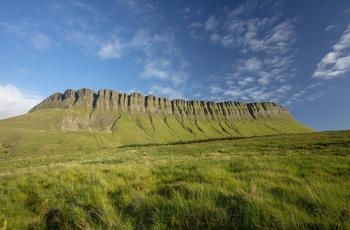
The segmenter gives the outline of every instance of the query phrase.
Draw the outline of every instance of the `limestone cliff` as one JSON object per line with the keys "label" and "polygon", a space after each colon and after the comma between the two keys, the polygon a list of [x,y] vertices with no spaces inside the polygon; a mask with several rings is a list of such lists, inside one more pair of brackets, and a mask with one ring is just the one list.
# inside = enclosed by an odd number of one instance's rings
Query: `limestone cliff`
{"label": "limestone cliff", "polygon": [[177,99],[175,100],[170,100],[166,98],[160,98],[153,95],[145,96],[139,93],[135,93],[127,94],[111,90],[99,90],[97,93],[89,89],[84,88],[79,90],[66,90],[65,93],[55,93],[33,108],[28,112],[33,112],[45,109],[51,109],[56,108],[60,109],[81,108],[91,113],[90,117],[95,113],[104,114],[120,114],[124,113],[129,114],[142,114],[152,116],[157,116],[166,117],[170,116],[181,117],[191,119],[229,120],[264,119],[277,119],[293,120],[290,112],[285,108],[273,102],[253,103],[231,102],[209,102],[193,100],[189,101]]}
{"label": "limestone cliff", "polygon": [[287,109],[273,102],[256,103],[226,102],[187,101],[178,99],[171,100],[150,95],[145,96],[139,93],[128,94],[105,89],[96,92],[86,88],[78,90],[67,90],[63,93],[55,93],[29,111],[30,115],[37,112],[43,113],[55,110],[61,114],[60,123],[57,128],[62,131],[87,131],[112,133],[119,143],[132,143],[167,142],[183,140],[214,138],[229,136],[247,136],[299,132],[309,132],[313,130],[298,123]]}

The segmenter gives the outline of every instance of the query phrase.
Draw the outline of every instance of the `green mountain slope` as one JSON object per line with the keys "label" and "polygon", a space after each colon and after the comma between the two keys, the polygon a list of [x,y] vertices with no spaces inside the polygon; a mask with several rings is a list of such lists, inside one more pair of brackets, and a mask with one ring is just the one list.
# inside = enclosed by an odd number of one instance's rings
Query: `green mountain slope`
{"label": "green mountain slope", "polygon": [[220,103],[193,101],[175,100],[171,101],[164,98],[158,98],[152,95],[145,96],[137,93],[129,94],[119,93],[115,91],[101,90],[97,93],[87,89],[83,89],[78,91],[68,90],[63,94],[57,93],[51,96],[35,107],[27,114],[0,121],[0,154],[10,154],[14,155],[62,153],[76,151],[94,151],[99,149],[110,148],[128,144],[164,143],[201,139],[218,138],[233,136],[255,136],[288,133],[314,132],[314,130],[300,124],[293,118],[287,109],[274,103],[252,103],[248,104],[233,102],[224,102]]}

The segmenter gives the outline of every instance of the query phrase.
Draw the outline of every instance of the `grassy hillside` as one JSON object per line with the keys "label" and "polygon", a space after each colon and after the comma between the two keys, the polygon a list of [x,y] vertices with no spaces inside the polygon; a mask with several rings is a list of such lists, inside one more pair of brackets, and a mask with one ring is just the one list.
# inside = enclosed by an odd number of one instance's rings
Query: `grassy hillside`
{"label": "grassy hillside", "polygon": [[[32,156],[14,156],[3,152],[8,147],[1,145],[0,150],[0,229],[350,229],[350,131],[279,135],[202,143],[154,146],[147,146],[77,151],[70,151],[63,154],[51,154],[50,148],[41,150],[47,154]],[[147,135],[152,136],[153,127],[147,127]],[[82,133],[81,138],[92,138],[88,134]],[[143,125],[136,125],[130,131],[131,133]],[[99,136],[98,142],[104,143],[103,136]],[[128,116],[120,119],[130,119]]]}
{"label": "grassy hillside", "polygon": [[[0,121],[0,152],[15,155],[38,155],[52,153],[62,153],[74,151],[91,151],[131,144],[168,143],[173,142],[195,140],[213,138],[222,138],[230,136],[256,136],[285,133],[294,133],[313,132],[314,130],[304,126],[291,119],[255,119],[235,121],[221,120],[190,119],[186,118],[171,116],[167,117],[157,116],[150,116],[143,114],[132,115],[124,113],[120,115],[107,113],[95,114],[93,118],[89,118],[89,113],[83,109],[46,109],[24,115],[3,120]],[[106,127],[101,125],[110,122],[110,127]]]}

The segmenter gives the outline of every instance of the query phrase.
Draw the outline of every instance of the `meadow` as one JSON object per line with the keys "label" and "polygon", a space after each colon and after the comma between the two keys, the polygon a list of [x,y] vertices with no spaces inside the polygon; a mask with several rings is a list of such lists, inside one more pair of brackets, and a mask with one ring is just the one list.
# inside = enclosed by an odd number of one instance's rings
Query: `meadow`
{"label": "meadow", "polygon": [[67,153],[46,152],[41,154],[14,155],[5,150],[11,146],[2,145],[0,153],[0,229],[202,229],[350,229],[350,131],[274,135],[269,136],[161,145],[149,145],[125,146],[121,148],[103,148],[92,151],[78,151]]}

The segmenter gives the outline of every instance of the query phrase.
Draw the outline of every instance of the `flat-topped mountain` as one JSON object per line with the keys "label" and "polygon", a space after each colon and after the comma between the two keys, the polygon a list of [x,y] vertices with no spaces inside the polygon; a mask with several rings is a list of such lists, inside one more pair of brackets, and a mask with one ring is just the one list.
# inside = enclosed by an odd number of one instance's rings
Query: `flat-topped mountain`
{"label": "flat-topped mountain", "polygon": [[[82,109],[86,111],[89,116],[85,116],[85,123],[91,126],[95,126],[97,121],[99,126],[109,127],[115,120],[106,119],[112,114],[119,116],[123,114],[134,115],[145,115],[150,117],[154,116],[164,118],[173,117],[179,119],[191,119],[208,120],[223,121],[260,120],[294,120],[289,111],[285,108],[273,102],[255,103],[229,102],[210,102],[191,100],[193,101],[179,100],[181,99],[171,100],[164,98],[160,98],[153,95],[145,96],[139,93],[134,93],[128,94],[106,89],[95,92],[86,88],[78,90],[68,90],[63,93],[55,93],[33,108],[28,112],[34,112],[45,109]],[[70,123],[77,123],[82,122],[72,119]]]}
{"label": "flat-topped mountain", "polygon": [[[1,132],[7,132],[19,138],[4,138],[19,151],[20,146],[24,147],[22,139],[27,141],[33,140],[33,136],[40,136],[40,143],[32,144],[40,151],[51,146],[53,150],[66,149],[68,145],[73,150],[94,149],[131,144],[162,143],[234,136],[250,136],[286,133],[313,132],[313,130],[297,122],[286,108],[273,102],[253,103],[231,102],[209,102],[193,100],[189,101],[177,99],[175,100],[137,93],[128,94],[104,89],[97,92],[85,88],[78,90],[67,90],[63,93],[55,93],[30,110],[28,114],[0,121],[0,126],[4,127]],[[23,131],[36,134],[31,137],[23,136]],[[0,143],[4,143],[0,132]]]}

